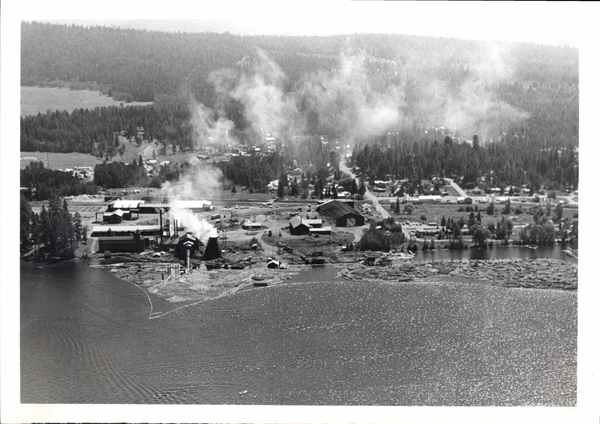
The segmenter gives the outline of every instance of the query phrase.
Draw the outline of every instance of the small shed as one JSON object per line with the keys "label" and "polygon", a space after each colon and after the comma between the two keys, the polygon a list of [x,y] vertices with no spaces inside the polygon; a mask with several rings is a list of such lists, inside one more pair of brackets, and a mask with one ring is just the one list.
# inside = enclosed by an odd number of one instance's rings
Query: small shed
{"label": "small shed", "polygon": [[103,222],[111,224],[118,224],[125,220],[131,220],[131,211],[128,210],[126,211],[119,209],[103,213]]}
{"label": "small shed", "polygon": [[260,230],[262,227],[262,223],[249,221],[245,221],[242,225],[242,228],[246,230]]}

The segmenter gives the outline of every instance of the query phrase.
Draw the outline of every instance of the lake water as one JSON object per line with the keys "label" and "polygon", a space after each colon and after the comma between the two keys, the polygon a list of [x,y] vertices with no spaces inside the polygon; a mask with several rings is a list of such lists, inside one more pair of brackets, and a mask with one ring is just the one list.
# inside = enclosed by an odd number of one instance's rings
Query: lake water
{"label": "lake water", "polygon": [[[48,265],[21,263],[21,403],[120,403],[318,405],[576,405],[577,291],[509,289],[474,283],[395,283],[351,282],[335,279],[335,267],[313,268],[289,284],[241,291],[234,295],[174,310],[174,306],[105,271],[74,262]],[[149,319],[150,300],[155,311],[173,311],[155,319]]]}

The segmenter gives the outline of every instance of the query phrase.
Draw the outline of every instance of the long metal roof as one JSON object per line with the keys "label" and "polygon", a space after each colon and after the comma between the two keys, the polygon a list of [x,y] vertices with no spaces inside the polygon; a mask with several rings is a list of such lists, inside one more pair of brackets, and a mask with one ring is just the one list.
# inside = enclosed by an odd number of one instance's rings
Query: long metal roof
{"label": "long metal roof", "polygon": [[317,206],[317,212],[324,213],[330,216],[335,219],[348,215],[362,216],[362,214],[344,202],[334,201],[330,201]]}

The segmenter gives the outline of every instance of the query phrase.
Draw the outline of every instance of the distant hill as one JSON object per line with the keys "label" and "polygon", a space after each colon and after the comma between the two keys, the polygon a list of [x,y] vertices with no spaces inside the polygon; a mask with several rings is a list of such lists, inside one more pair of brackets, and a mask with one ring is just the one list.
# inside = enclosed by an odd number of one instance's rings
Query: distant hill
{"label": "distant hill", "polygon": [[578,146],[579,96],[579,51],[573,48],[517,43],[488,42],[402,35],[364,34],[332,36],[244,36],[210,33],[181,33],[26,22],[22,24],[21,78],[24,86],[64,86],[99,90],[120,101],[153,101],[187,122],[166,119],[163,112],[131,108],[124,111],[111,110],[108,115],[129,114],[98,130],[102,135],[92,135],[85,148],[75,146],[80,137],[75,133],[63,139],[58,148],[50,132],[56,130],[41,119],[23,121],[28,134],[22,140],[22,149],[94,151],[93,144],[133,125],[152,127],[149,117],[158,115],[163,122],[153,132],[168,134],[158,140],[179,145],[182,149],[192,148],[199,138],[215,141],[225,133],[246,144],[264,141],[267,132],[287,141],[298,135],[321,136],[351,142],[370,142],[373,138],[385,141],[384,135],[409,130],[408,141],[425,137],[441,141],[448,135],[459,141],[470,140],[476,133],[481,143],[516,139],[541,147]]}
{"label": "distant hill", "polygon": [[[465,40],[401,35],[361,34],[350,36],[244,36],[210,33],[180,33],[101,27],[89,27],[24,22],[22,26],[22,84],[27,86],[56,81],[105,84],[114,92],[128,94],[138,101],[154,101],[159,94],[179,94],[183,88],[190,90],[205,104],[212,105],[211,96],[213,90],[207,79],[210,73],[218,69],[240,67],[245,58],[254,55],[256,49],[262,49],[282,69],[291,87],[307,74],[335,69],[339,64],[340,54],[356,54],[361,52],[377,60],[395,61],[394,71],[412,78],[436,78],[451,83],[459,79],[466,69],[474,69],[486,61],[485,66],[500,66],[514,70],[511,77],[520,82],[530,81],[571,84],[578,83],[578,53],[577,49],[529,44],[495,43],[490,55],[489,43]],[[497,69],[498,78],[503,79],[502,69]],[[500,57],[499,50],[509,53]]]}

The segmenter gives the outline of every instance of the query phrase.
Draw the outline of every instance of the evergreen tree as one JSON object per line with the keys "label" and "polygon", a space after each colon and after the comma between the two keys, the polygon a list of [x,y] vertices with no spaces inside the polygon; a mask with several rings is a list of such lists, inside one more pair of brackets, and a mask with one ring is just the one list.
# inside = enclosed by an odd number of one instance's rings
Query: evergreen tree
{"label": "evergreen tree", "polygon": [[22,193],[20,196],[20,247],[22,252],[25,252],[30,246],[32,240],[30,234],[32,230],[32,222],[34,214],[33,213],[29,203]]}
{"label": "evergreen tree", "polygon": [[80,240],[81,240],[83,228],[82,230],[82,221],[81,216],[79,212],[76,212],[74,216],[73,223],[73,228],[75,237],[76,245],[78,245]]}

